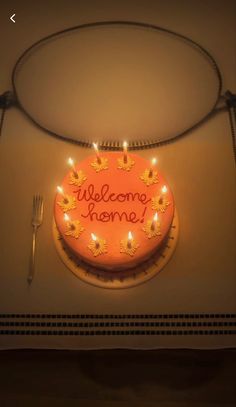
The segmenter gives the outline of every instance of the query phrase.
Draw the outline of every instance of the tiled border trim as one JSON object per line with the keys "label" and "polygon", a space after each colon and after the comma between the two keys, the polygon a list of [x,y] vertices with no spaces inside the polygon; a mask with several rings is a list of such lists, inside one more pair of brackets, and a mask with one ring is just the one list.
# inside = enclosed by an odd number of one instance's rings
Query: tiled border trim
{"label": "tiled border trim", "polygon": [[0,314],[0,335],[31,336],[99,336],[104,335],[109,336],[129,336],[133,335],[137,336],[144,335],[150,336],[157,335],[179,335],[236,335],[236,314],[225,313],[209,314],[202,313],[188,314],[12,314]]}
{"label": "tiled border trim", "polygon": [[22,322],[14,321],[0,322],[0,327],[42,327],[49,328],[47,327],[60,328],[99,328],[128,327],[175,327],[236,327],[236,321],[230,322],[226,321],[208,322],[30,322],[20,321]]}
{"label": "tiled border trim", "polygon": [[175,331],[167,330],[100,330],[78,331],[80,330],[72,331],[52,330],[48,331],[44,330],[0,330],[0,335],[15,335],[30,336],[28,335],[37,336],[104,336],[128,336],[133,335],[137,336],[144,335],[142,336],[151,335],[176,335],[174,336],[187,335],[236,335],[236,330],[173,330]]}
{"label": "tiled border trim", "polygon": [[12,318],[29,319],[113,319],[173,319],[225,319],[236,318],[236,314],[232,313],[192,313],[170,314],[37,314],[24,314],[4,313],[0,315],[0,319],[6,318],[8,319]]}

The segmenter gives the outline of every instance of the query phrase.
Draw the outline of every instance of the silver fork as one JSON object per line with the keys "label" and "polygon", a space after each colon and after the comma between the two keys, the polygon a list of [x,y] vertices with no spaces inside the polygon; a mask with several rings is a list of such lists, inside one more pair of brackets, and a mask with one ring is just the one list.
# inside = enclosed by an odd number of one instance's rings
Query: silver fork
{"label": "silver fork", "polygon": [[32,281],[34,277],[35,271],[35,259],[36,243],[36,239],[37,231],[43,220],[43,197],[40,195],[34,195],[33,200],[33,205],[32,224],[33,230],[32,241],[32,245],[30,261],[29,273],[27,279],[29,285]]}

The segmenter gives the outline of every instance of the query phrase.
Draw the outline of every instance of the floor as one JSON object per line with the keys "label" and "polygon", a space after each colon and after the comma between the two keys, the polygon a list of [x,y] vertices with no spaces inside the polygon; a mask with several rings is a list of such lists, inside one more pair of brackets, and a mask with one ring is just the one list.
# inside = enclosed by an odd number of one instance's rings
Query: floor
{"label": "floor", "polygon": [[236,370],[236,349],[215,351],[179,350],[139,351],[120,350],[104,351],[43,351],[27,350],[5,351],[0,352],[0,407],[11,406],[39,406],[120,407],[131,407],[135,406],[150,407],[159,406],[163,407],[208,406],[217,406],[232,407],[236,405],[236,388],[235,384]]}

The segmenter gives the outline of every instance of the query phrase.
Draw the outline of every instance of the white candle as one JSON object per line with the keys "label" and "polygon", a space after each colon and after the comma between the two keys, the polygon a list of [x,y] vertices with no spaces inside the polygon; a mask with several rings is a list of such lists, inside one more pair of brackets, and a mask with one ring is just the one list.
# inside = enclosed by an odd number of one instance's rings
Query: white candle
{"label": "white candle", "polygon": [[57,188],[58,194],[59,192],[62,196],[65,202],[68,202],[68,200],[65,195],[64,192],[63,188],[61,186],[57,186]]}
{"label": "white candle", "polygon": [[57,186],[57,191],[62,195],[64,195],[64,191],[62,187],[61,186]]}
{"label": "white candle", "polygon": [[71,220],[67,213],[64,214],[64,219],[67,223],[67,225],[70,229],[74,229],[75,227],[71,221]]}
{"label": "white candle", "polygon": [[98,164],[99,163],[100,164],[101,163],[101,159],[99,153],[98,144],[97,143],[93,143],[93,145],[96,155]]}
{"label": "white candle", "polygon": [[127,163],[127,152],[128,144],[125,140],[123,143],[124,158],[124,162]]}
{"label": "white candle", "polygon": [[65,199],[64,191],[62,187],[61,186],[57,186],[57,190],[59,194],[60,193],[63,197]]}
{"label": "white candle", "polygon": [[161,190],[163,195],[164,194],[167,192],[167,188],[166,185],[164,185]]}
{"label": "white candle", "polygon": [[158,220],[158,213],[156,212],[153,218],[151,225],[151,230],[155,230],[156,225]]}
{"label": "white candle", "polygon": [[159,202],[161,205],[163,203],[164,195],[166,194],[167,190],[167,188],[165,184],[161,189],[161,194]]}
{"label": "white candle", "polygon": [[96,248],[100,247],[99,246],[99,243],[97,237],[94,233],[91,233],[91,237],[92,239],[95,243]]}
{"label": "white candle", "polygon": [[92,240],[97,241],[97,238],[95,234],[93,233],[91,233],[91,236]]}
{"label": "white candle", "polygon": [[149,173],[149,177],[152,177],[153,175],[153,168],[156,164],[157,163],[157,159],[156,158],[152,158],[151,163],[151,167]]}
{"label": "white candle", "polygon": [[71,157],[68,159],[68,163],[69,165],[72,169],[75,177],[78,177],[78,175],[75,168],[74,161]]}
{"label": "white candle", "polygon": [[70,222],[70,218],[66,212],[64,215],[64,219],[66,222]]}
{"label": "white candle", "polygon": [[132,243],[133,237],[131,231],[128,232],[127,247],[130,249],[132,247]]}

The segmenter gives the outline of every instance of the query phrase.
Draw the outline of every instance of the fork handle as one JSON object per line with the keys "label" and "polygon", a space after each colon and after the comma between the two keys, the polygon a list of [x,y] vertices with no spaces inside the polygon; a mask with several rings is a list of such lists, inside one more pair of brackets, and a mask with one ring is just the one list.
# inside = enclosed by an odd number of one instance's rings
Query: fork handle
{"label": "fork handle", "polygon": [[36,246],[36,242],[37,226],[33,226],[32,243],[31,253],[30,260],[29,272],[27,280],[29,284],[31,283],[34,277],[35,271],[35,256]]}

